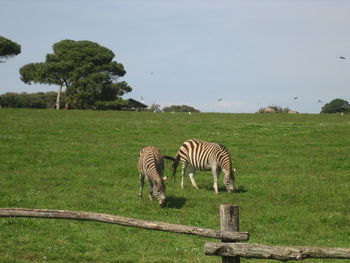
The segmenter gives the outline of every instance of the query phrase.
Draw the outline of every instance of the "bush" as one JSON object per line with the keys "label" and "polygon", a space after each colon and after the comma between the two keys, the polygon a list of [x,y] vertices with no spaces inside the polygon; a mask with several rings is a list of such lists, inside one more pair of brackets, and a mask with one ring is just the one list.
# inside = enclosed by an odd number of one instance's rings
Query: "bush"
{"label": "bush", "polygon": [[326,104],[322,107],[321,113],[331,113],[346,112],[350,112],[350,106],[348,102],[342,99],[338,99],[340,98],[336,99],[335,99],[330,102]]}
{"label": "bush", "polygon": [[[0,95],[0,107],[11,108],[55,108],[56,100],[56,96],[57,96],[56,92],[46,92],[48,93],[41,92],[36,93],[7,93]],[[65,103],[65,95],[63,92],[61,95],[60,107],[64,107]]]}
{"label": "bush", "polygon": [[122,100],[124,99],[119,98],[119,99],[112,101],[98,101],[94,104],[96,105],[96,109],[101,110],[118,110],[123,109],[123,108],[128,106],[128,101]]}
{"label": "bush", "polygon": [[200,112],[200,111],[190,106],[184,105],[172,105],[168,107],[164,107],[163,110],[165,112]]}
{"label": "bush", "polygon": [[269,106],[264,108],[260,108],[258,111],[258,113],[267,113],[265,112],[271,113],[272,110],[273,112],[274,113],[287,113],[292,110],[291,109],[287,107],[285,108],[280,107],[280,106],[271,105]]}

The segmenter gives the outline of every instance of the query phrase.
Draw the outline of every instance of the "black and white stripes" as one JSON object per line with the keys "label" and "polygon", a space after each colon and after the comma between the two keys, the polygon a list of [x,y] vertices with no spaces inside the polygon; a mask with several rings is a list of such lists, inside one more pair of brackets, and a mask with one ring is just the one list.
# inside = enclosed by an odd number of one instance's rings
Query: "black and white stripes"
{"label": "black and white stripes", "polygon": [[138,166],[140,186],[139,193],[139,198],[142,198],[143,187],[145,178],[149,186],[148,193],[149,200],[153,200],[154,196],[158,201],[161,208],[165,207],[167,203],[165,192],[164,164],[164,159],[169,159],[173,161],[173,169],[172,174],[175,175],[177,168],[181,160],[182,170],[181,187],[184,188],[184,179],[186,168],[189,163],[191,167],[189,175],[193,187],[199,189],[194,179],[195,170],[208,171],[212,171],[214,181],[214,185],[213,185],[215,193],[218,194],[218,177],[222,170],[224,176],[223,180],[228,192],[233,192],[235,179],[230,154],[227,148],[221,144],[205,142],[197,139],[191,139],[184,142],[181,146],[175,158],[168,156],[162,155],[159,149],[154,146],[148,146],[143,148],[140,152]]}
{"label": "black and white stripes", "polygon": [[155,197],[159,202],[161,208],[165,207],[167,202],[165,195],[165,186],[163,177],[164,167],[164,158],[174,160],[174,158],[167,156],[163,156],[158,148],[153,146],[147,146],[140,151],[140,157],[138,163],[139,178],[140,182],[139,198],[142,198],[142,194],[144,183],[145,177],[149,187],[149,191],[148,196],[151,201]]}
{"label": "black and white stripes", "polygon": [[195,139],[191,139],[184,142],[181,146],[178,152],[176,157],[176,161],[173,167],[173,176],[176,172],[176,169],[180,160],[182,165],[182,172],[181,187],[184,188],[184,177],[187,165],[190,164],[191,166],[189,176],[193,187],[199,189],[194,179],[194,175],[196,170],[207,171],[211,170],[213,175],[214,181],[214,189],[215,193],[218,193],[217,179],[222,170],[224,174],[224,183],[229,193],[234,191],[234,174],[233,172],[230,154],[228,150],[225,146],[215,143],[210,143]]}

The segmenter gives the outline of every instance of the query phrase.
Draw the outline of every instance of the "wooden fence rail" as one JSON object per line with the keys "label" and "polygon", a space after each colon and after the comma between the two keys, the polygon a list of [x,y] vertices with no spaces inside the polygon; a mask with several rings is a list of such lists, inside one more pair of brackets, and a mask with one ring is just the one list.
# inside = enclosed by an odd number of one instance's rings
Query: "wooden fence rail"
{"label": "wooden fence rail", "polygon": [[221,230],[216,230],[204,228],[174,224],[136,219],[107,214],[77,211],[57,210],[32,209],[10,208],[0,208],[0,217],[28,217],[41,218],[60,219],[83,220],[101,222],[152,230],[165,231],[199,236],[220,239],[221,243],[214,242],[206,243],[204,249],[206,255],[221,256],[223,263],[240,263],[240,257],[249,258],[274,259],[283,261],[294,260],[302,260],[308,258],[350,259],[350,248],[303,247],[292,247],[270,246],[255,244],[233,243],[231,242],[246,241],[250,238],[247,232],[239,232],[239,210],[238,206],[224,204],[220,206],[220,220]]}
{"label": "wooden fence rail", "polygon": [[238,243],[222,243],[212,242],[205,244],[205,254],[207,255],[233,257],[255,258],[266,259],[274,259],[282,261],[293,260],[301,260],[309,258],[317,258],[340,259],[350,259],[350,248],[330,248],[324,247],[290,246],[269,246],[256,244]]}
{"label": "wooden fence rail", "polygon": [[107,214],[77,211],[57,210],[31,209],[13,208],[0,208],[0,217],[28,217],[39,218],[62,219],[81,220],[94,221],[115,224],[132,227],[153,230],[165,231],[186,234],[225,240],[230,241],[246,241],[249,237],[247,232],[241,232],[223,231],[204,228],[159,222],[142,220]]}

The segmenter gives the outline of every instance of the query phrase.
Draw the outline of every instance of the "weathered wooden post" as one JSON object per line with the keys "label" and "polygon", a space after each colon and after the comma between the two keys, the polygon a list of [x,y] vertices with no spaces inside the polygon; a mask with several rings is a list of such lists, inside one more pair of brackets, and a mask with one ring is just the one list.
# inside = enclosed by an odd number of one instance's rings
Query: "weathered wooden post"
{"label": "weathered wooden post", "polygon": [[[237,205],[225,204],[221,204],[220,207],[220,220],[221,230],[224,231],[231,231],[238,232],[239,230],[239,208]],[[240,263],[240,257],[238,256],[234,257],[230,257],[222,256],[222,263]],[[227,240],[222,239],[221,241],[223,242],[227,242]]]}

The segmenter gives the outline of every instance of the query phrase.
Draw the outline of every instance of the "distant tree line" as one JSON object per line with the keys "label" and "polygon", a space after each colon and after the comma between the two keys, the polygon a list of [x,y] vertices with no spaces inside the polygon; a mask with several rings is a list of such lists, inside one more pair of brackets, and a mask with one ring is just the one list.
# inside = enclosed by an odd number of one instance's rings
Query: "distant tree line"
{"label": "distant tree line", "polygon": [[271,106],[260,108],[258,111],[258,113],[287,113],[291,111],[291,109],[287,107],[285,108],[283,108],[279,106],[273,105],[269,105]]}
{"label": "distant tree line", "polygon": [[176,105],[166,106],[162,108],[161,108],[160,104],[152,104],[149,108],[148,110],[150,111],[157,112],[194,112],[200,112],[200,111],[190,106],[186,105]]}
{"label": "distant tree line", "polygon": [[[27,84],[38,83],[58,86],[57,93],[53,92],[23,93],[7,93],[0,96],[0,107],[9,107],[45,108],[88,109],[122,109],[129,103],[120,97],[128,92],[133,91],[126,81],[119,81],[119,78],[126,74],[123,64],[114,61],[115,54],[109,49],[91,41],[83,41],[63,40],[53,45],[53,52],[46,55],[44,62],[26,64],[20,70],[20,77],[23,82]],[[21,53],[21,45],[2,36],[0,36],[0,63],[11,57]],[[326,104],[322,108],[321,113],[346,113],[350,112],[350,106],[348,102],[342,99],[336,99]],[[161,110],[159,104],[153,104],[149,110],[153,111],[176,112],[200,112],[198,110],[186,105],[176,105],[166,106]],[[258,112],[265,113],[284,113],[293,112],[288,107],[284,108],[273,105],[259,109]]]}
{"label": "distant tree line", "polygon": [[186,105],[173,105],[169,106],[165,106],[163,109],[164,112],[200,112],[200,111],[190,106]]}
{"label": "distant tree line", "polygon": [[[10,108],[54,108],[56,101],[56,92],[50,91],[52,92],[24,93],[7,93],[0,95],[0,106]],[[63,107],[65,102],[63,94],[63,99],[61,102]]]}
{"label": "distant tree line", "polygon": [[[5,108],[50,108],[54,109],[57,105],[56,103],[57,93],[52,91],[44,93],[45,92],[31,93],[7,93],[0,95],[0,107]],[[96,101],[95,104],[89,106],[89,109],[104,110],[118,110],[127,107],[128,101],[119,98],[113,101]],[[60,108],[64,108],[66,104],[66,96],[65,92],[61,92]]]}
{"label": "distant tree line", "polygon": [[[320,113],[350,113],[350,106],[349,102],[343,99],[341,99],[337,98],[328,103],[325,104],[322,108]],[[281,106],[269,105],[271,106],[261,108],[256,112],[259,113],[296,113],[296,112],[287,107],[285,108],[279,107]]]}

